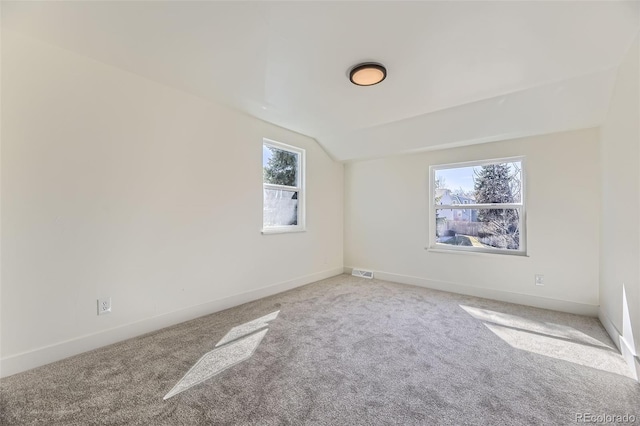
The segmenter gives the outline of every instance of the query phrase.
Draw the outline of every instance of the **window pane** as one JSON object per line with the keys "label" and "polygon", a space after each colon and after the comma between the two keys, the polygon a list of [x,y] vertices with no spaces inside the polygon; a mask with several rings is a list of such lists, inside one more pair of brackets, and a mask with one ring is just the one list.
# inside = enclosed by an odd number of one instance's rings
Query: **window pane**
{"label": "window pane", "polygon": [[440,244],[496,249],[519,250],[520,246],[519,211],[515,209],[436,209],[436,242]]}
{"label": "window pane", "polygon": [[298,224],[298,192],[292,191],[268,189],[264,189],[263,226],[267,227],[272,226],[290,226]]}
{"label": "window pane", "polygon": [[515,162],[509,162],[468,167],[441,169],[435,171],[435,186],[434,203],[438,205],[451,205],[477,203],[481,204],[488,203],[519,203],[522,199],[522,164],[520,160]]}
{"label": "window pane", "polygon": [[291,186],[297,186],[298,178],[298,168],[299,155],[296,153],[280,149],[267,145],[263,145],[263,183]]}

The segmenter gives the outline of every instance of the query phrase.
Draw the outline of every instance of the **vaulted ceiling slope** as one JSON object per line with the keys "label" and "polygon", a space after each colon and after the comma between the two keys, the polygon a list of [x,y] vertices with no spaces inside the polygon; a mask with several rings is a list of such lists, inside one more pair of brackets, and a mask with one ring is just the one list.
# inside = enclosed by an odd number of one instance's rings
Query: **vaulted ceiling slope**
{"label": "vaulted ceiling slope", "polygon": [[[542,1],[402,2],[172,2],[2,2],[2,26],[196,95],[237,108],[259,118],[316,138],[337,160],[350,160],[490,141],[600,125],[604,117],[615,80],[616,71],[640,26],[639,2],[546,2]],[[388,67],[388,79],[375,87],[356,87],[348,81],[348,69],[361,61],[380,61]]]}

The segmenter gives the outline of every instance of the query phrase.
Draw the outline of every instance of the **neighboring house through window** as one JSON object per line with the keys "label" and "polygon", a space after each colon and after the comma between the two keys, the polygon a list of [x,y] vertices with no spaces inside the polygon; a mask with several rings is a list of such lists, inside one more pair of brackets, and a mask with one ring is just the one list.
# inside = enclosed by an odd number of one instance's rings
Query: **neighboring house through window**
{"label": "neighboring house through window", "polygon": [[526,253],[525,235],[524,172],[523,166],[524,158],[511,158],[434,166],[430,167],[431,232],[429,249],[437,249],[522,255]]}
{"label": "neighboring house through window", "polygon": [[263,233],[294,232],[304,230],[304,150],[299,148],[264,139],[263,146]]}

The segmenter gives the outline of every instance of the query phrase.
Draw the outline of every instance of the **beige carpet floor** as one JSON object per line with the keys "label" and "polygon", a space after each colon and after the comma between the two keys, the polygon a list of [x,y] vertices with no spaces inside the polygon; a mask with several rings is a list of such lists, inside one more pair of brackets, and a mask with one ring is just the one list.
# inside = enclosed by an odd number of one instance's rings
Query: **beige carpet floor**
{"label": "beige carpet floor", "polygon": [[[640,388],[597,319],[578,316],[415,287],[341,275],[93,351],[3,379],[0,383],[0,424],[86,425],[95,424],[126,425],[277,425],[281,424],[360,425],[396,424],[407,425],[476,425],[575,424],[576,415],[636,415],[640,424]],[[199,371],[205,381],[178,386],[179,394],[163,399],[199,360],[201,368],[227,368],[212,377]],[[241,361],[214,358],[236,353],[247,358]]]}

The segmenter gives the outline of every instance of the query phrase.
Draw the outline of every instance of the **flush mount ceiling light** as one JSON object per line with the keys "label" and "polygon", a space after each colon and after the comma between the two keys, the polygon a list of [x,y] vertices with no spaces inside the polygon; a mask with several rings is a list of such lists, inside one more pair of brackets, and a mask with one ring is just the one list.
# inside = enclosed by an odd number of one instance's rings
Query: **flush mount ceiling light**
{"label": "flush mount ceiling light", "polygon": [[361,63],[352,68],[349,74],[350,81],[354,84],[361,86],[369,86],[377,84],[384,80],[386,77],[386,68],[380,64],[376,63]]}

